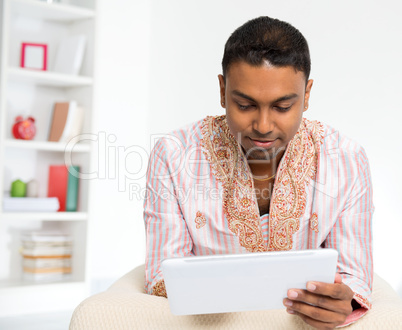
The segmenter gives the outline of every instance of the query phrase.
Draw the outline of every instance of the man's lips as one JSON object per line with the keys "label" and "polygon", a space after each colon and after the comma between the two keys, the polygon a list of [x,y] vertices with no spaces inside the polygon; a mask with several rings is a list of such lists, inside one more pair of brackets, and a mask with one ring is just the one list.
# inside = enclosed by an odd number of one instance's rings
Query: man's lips
{"label": "man's lips", "polygon": [[271,140],[266,140],[260,139],[262,140],[249,138],[254,145],[258,147],[265,148],[267,148],[271,146],[276,140],[277,139]]}

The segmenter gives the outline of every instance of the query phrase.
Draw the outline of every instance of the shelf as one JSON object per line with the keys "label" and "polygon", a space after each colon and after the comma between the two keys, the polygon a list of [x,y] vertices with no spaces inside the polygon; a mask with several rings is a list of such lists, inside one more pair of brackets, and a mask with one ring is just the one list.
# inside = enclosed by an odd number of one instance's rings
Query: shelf
{"label": "shelf", "polygon": [[33,18],[38,19],[62,22],[70,22],[83,19],[89,19],[95,17],[95,12],[92,10],[80,7],[57,3],[50,4],[36,0],[11,0],[11,9],[13,13],[19,14],[24,16]]}
{"label": "shelf", "polygon": [[17,68],[8,68],[7,72],[10,81],[19,82],[25,82],[33,84],[55,87],[70,87],[91,86],[93,82],[93,78],[89,77],[69,75],[53,72],[47,71],[36,71],[27,69]]}
{"label": "shelf", "polygon": [[22,220],[43,221],[86,221],[89,215],[85,212],[4,212],[0,213],[1,217],[5,219],[12,220]]}
{"label": "shelf", "polygon": [[[34,150],[43,151],[66,152],[66,143],[43,141],[19,140],[15,140],[9,139],[5,141],[5,146],[8,148],[20,148]],[[78,143],[74,145],[73,150],[67,150],[70,152],[90,152],[90,145],[88,144]]]}

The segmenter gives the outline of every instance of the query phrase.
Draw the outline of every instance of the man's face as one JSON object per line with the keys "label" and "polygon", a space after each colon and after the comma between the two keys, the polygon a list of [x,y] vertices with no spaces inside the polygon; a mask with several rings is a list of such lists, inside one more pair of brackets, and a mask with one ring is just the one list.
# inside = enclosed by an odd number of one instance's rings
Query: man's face
{"label": "man's face", "polygon": [[290,67],[276,67],[266,64],[256,67],[241,61],[231,65],[227,73],[225,82],[222,75],[219,75],[221,101],[226,109],[227,122],[231,132],[241,145],[248,159],[261,160],[272,160],[283,155],[287,145],[297,132],[301,123],[303,112],[307,109],[309,96],[313,81],[309,80],[306,87],[305,74]]}

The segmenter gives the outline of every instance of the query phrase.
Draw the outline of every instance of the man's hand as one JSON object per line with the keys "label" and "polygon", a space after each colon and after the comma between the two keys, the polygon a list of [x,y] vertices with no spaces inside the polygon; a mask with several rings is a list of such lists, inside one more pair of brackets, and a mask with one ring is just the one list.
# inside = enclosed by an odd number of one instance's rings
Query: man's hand
{"label": "man's hand", "polygon": [[352,306],[353,292],[347,285],[343,284],[340,274],[336,274],[334,284],[330,284],[321,282],[307,282],[307,290],[297,289],[292,289],[288,290],[288,297],[283,301],[288,313],[300,316],[308,324],[318,329],[332,329],[344,323],[347,316],[353,312]]}

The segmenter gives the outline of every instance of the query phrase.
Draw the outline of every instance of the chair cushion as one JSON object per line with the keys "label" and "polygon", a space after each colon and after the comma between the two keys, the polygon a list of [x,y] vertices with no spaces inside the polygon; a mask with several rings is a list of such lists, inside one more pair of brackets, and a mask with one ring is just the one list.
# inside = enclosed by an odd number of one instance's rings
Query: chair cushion
{"label": "chair cushion", "polygon": [[[167,299],[146,294],[144,290],[144,276],[145,266],[141,265],[122,277],[106,291],[86,299],[74,311],[70,325],[70,330],[107,329],[237,329],[241,330],[248,329],[271,329],[275,330],[302,329],[313,329],[296,316],[290,315],[284,309],[263,311],[215,314],[180,316],[171,315]],[[379,276],[375,275],[374,279],[373,302],[373,308],[361,319],[346,328],[350,329],[402,329],[402,301],[393,289]]]}

